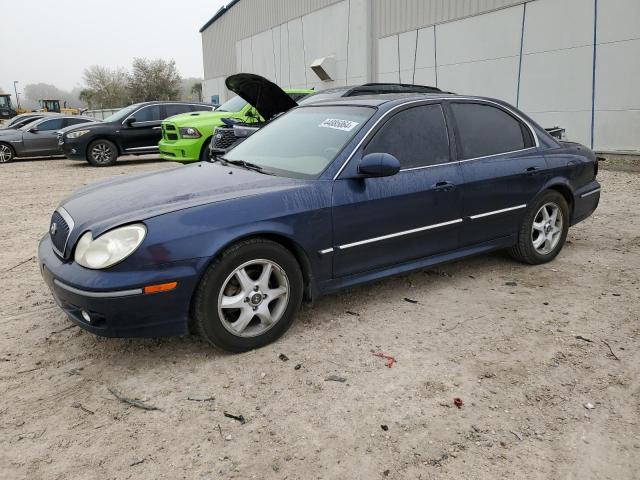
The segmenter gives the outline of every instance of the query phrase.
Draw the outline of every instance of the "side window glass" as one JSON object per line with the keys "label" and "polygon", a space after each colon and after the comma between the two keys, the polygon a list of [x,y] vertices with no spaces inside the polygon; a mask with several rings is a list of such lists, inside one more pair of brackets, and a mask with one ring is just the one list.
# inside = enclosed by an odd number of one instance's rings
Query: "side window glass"
{"label": "side window glass", "polygon": [[396,114],[384,124],[365,148],[364,154],[373,153],[388,153],[394,155],[399,161],[402,169],[413,168],[446,163],[450,160],[449,142],[444,113],[440,104],[435,104],[409,108]]}
{"label": "side window glass", "polygon": [[165,108],[165,118],[180,114],[185,113],[190,111],[189,106],[182,104],[166,104],[164,108]]}
{"label": "side window glass", "polygon": [[70,126],[89,122],[89,120],[80,118],[67,118],[65,122],[65,126]]}
{"label": "side window glass", "polygon": [[55,130],[63,128],[63,124],[64,120],[60,118],[56,118],[58,119],[53,119],[40,123],[37,127],[39,131],[48,131]]}
{"label": "side window glass", "polygon": [[191,105],[190,107],[191,111],[211,111],[213,110],[213,106],[201,105]]}
{"label": "side window glass", "polygon": [[461,159],[468,159],[521,150],[532,146],[533,142],[527,129],[518,119],[501,109],[490,105],[471,103],[452,103],[451,105],[457,124],[461,149]]}
{"label": "side window glass", "polygon": [[160,119],[160,105],[152,105],[143,108],[134,113],[133,116],[136,120],[136,122],[140,122],[159,121]]}

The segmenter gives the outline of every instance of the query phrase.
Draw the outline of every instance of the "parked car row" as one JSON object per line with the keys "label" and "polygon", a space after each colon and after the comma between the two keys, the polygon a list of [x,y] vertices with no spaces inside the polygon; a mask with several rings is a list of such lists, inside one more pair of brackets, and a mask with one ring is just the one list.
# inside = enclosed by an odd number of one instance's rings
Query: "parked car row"
{"label": "parked car row", "polygon": [[[223,155],[180,168],[115,179],[81,189],[62,202],[52,215],[49,232],[39,243],[38,260],[43,277],[59,305],[73,322],[94,334],[118,337],[151,337],[198,332],[213,345],[235,353],[261,347],[279,338],[290,327],[303,300],[309,301],[344,288],[494,250],[505,249],[518,261],[534,265],[552,261],[563,247],[569,227],[589,217],[599,204],[598,162],[592,151],[582,145],[557,140],[519,109],[499,100],[434,92],[352,96],[349,88],[294,102],[290,93],[281,93],[258,78],[244,76],[226,82],[238,95],[231,112],[190,112],[164,122],[159,150],[183,155],[167,145],[184,144],[184,159],[199,160],[210,129],[193,123],[207,116],[209,124],[223,120],[217,114],[247,113],[245,101],[259,112],[247,123],[255,132]],[[103,127],[114,135],[131,135],[148,104],[132,106],[104,124],[81,125],[62,132],[62,148],[80,157],[88,154],[96,165],[109,164],[116,155],[139,147],[122,145],[116,136],[107,141],[98,136]],[[198,139],[188,157],[186,139]],[[140,140],[140,148],[150,149],[152,145]],[[159,114],[166,107],[153,104]]]}

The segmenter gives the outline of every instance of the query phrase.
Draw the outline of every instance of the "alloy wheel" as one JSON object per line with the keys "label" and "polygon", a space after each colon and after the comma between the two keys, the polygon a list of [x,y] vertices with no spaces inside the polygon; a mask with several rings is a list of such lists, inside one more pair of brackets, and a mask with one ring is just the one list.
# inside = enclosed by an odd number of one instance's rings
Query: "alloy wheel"
{"label": "alloy wheel", "polygon": [[110,161],[112,154],[112,150],[110,146],[103,143],[99,143],[94,146],[91,150],[92,157],[96,162],[101,163],[107,163]]}
{"label": "alloy wheel", "polygon": [[262,259],[248,261],[236,268],[227,278],[223,284],[218,297],[218,313],[224,327],[235,336],[246,337],[252,337],[263,334],[281,320],[289,302],[290,285],[287,277],[283,269],[273,261]]}
{"label": "alloy wheel", "polygon": [[13,158],[13,153],[11,149],[11,148],[6,145],[0,145],[0,163],[5,163],[10,162]]}
{"label": "alloy wheel", "polygon": [[555,249],[559,242],[562,236],[563,226],[563,215],[561,209],[557,204],[551,202],[545,204],[539,209],[534,218],[531,234],[532,244],[538,254],[547,255]]}

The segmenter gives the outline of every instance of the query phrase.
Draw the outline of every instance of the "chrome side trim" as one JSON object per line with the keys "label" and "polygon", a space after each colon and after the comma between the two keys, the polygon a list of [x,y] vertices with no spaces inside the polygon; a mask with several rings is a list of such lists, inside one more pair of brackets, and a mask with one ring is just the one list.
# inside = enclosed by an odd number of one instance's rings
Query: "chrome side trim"
{"label": "chrome side trim", "polygon": [[321,250],[320,249],[319,254],[323,255],[326,254],[331,253],[335,250],[333,248],[329,248],[327,249]]}
{"label": "chrome side trim", "polygon": [[[471,101],[476,101],[479,103],[484,103],[493,105],[510,113],[527,126],[535,142],[535,147],[530,147],[525,149],[509,152],[505,152],[493,155],[478,157],[439,164],[440,165],[461,163],[481,159],[521,152],[540,147],[540,142],[535,130],[529,122],[516,112],[510,108],[499,103],[481,98],[465,97],[437,97],[425,99],[416,100],[398,105],[385,112],[372,126],[358,143],[336,174],[333,179],[335,181],[339,176],[365,141],[369,139],[372,131],[378,126],[380,122],[397,109],[413,104],[420,103],[428,104],[430,102],[436,102],[449,101],[454,103],[458,100]],[[439,165],[431,165],[433,166],[417,167],[400,171],[407,171],[433,167]]]}
{"label": "chrome side trim", "polygon": [[526,208],[526,204],[516,206],[502,209],[494,211],[491,211],[483,213],[470,216],[469,218],[473,220],[485,217],[499,214],[503,213],[520,209]]}
{"label": "chrome side trim", "polygon": [[54,284],[58,286],[63,289],[75,294],[87,297],[94,298],[115,298],[136,295],[142,294],[144,290],[140,289],[122,290],[118,291],[102,292],[96,292],[81,290],[70,286],[63,283],[56,279],[54,279]]}
{"label": "chrome side trim", "polygon": [[338,247],[341,250],[384,240],[407,235],[450,225],[460,223],[464,220],[460,218],[461,219],[457,219],[449,221],[408,230],[373,238],[351,243],[342,245]]}
{"label": "chrome side trim", "polygon": [[74,221],[68,212],[63,207],[59,207],[56,211],[60,214],[67,224],[69,231],[63,247],[63,251],[61,252],[54,246],[52,241],[52,248],[59,256],[64,258],[64,256],[67,247],[68,241],[73,231],[75,225]]}
{"label": "chrome side trim", "polygon": [[153,146],[135,147],[125,149],[125,151],[134,151],[143,150],[156,149],[158,148],[157,145],[151,145]]}
{"label": "chrome side trim", "polygon": [[584,198],[591,195],[595,194],[601,191],[601,188],[599,187],[589,192],[580,195],[582,196],[579,197]]}

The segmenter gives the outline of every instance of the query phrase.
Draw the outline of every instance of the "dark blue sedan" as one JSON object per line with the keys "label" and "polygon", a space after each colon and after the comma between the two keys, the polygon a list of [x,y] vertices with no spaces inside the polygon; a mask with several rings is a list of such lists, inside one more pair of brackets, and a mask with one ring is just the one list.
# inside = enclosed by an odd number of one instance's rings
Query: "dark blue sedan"
{"label": "dark blue sedan", "polygon": [[53,215],[49,233],[40,241],[39,258],[42,274],[58,303],[73,322],[98,335],[122,337],[180,335],[196,330],[216,346],[231,351],[245,351],[274,341],[289,328],[302,302],[347,287],[497,249],[508,249],[515,258],[530,265],[551,261],[562,249],[569,227],[588,217],[598,206],[597,159],[589,149],[576,143],[558,142],[524,114],[502,101],[440,94],[415,96],[384,96],[334,100],[293,109],[253,135],[221,158],[172,170],[126,177],[86,187],[61,203]]}

